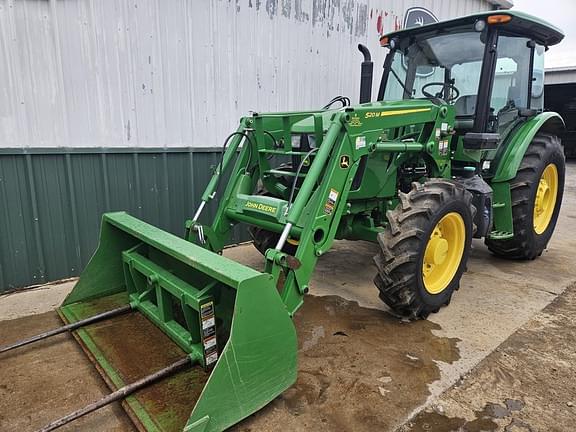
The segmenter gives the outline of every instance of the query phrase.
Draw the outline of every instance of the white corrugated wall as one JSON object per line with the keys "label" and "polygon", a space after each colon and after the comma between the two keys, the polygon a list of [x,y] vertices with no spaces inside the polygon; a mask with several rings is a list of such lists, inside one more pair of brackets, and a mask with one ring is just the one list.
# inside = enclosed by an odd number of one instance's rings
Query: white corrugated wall
{"label": "white corrugated wall", "polygon": [[375,65],[376,82],[379,78],[384,52],[378,45],[378,16],[386,33],[401,23],[408,7],[421,6],[433,12],[440,20],[492,8],[486,0],[216,0],[212,1],[182,0],[33,0],[0,0],[0,147],[201,147],[220,146],[224,136],[235,128],[239,117],[253,111],[312,109],[322,105],[335,95],[349,95],[355,102],[358,96],[360,55],[356,49],[358,42],[371,47]]}

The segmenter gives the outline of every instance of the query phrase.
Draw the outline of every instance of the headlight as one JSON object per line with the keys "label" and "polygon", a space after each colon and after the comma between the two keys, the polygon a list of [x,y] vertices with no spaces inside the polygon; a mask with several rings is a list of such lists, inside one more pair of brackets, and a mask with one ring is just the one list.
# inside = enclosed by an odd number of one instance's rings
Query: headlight
{"label": "headlight", "polygon": [[310,150],[316,147],[315,136],[316,135],[310,134],[308,135],[307,136]]}
{"label": "headlight", "polygon": [[301,149],[304,151],[315,148],[315,138],[314,134],[291,134],[291,144],[293,149]]}
{"label": "headlight", "polygon": [[474,28],[476,32],[481,32],[485,29],[486,25],[486,22],[482,20],[475,21]]}
{"label": "headlight", "polygon": [[301,141],[302,135],[298,134],[294,134],[292,135],[291,136],[291,144],[293,149],[300,149],[301,145]]}

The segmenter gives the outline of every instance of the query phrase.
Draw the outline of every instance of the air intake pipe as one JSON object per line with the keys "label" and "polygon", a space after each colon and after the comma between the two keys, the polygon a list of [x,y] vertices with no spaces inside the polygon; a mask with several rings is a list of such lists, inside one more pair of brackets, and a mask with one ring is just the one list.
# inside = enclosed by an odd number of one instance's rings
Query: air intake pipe
{"label": "air intake pipe", "polygon": [[358,47],[359,51],[363,54],[364,58],[363,62],[361,64],[360,94],[359,102],[361,103],[370,102],[371,100],[372,87],[373,75],[373,63],[371,60],[371,55],[369,50],[364,44],[359,44]]}

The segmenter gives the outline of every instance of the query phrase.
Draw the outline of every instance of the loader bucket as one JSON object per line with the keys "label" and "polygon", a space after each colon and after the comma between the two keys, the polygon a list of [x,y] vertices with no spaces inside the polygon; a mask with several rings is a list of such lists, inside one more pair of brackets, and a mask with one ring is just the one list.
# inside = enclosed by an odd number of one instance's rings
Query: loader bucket
{"label": "loader bucket", "polygon": [[80,329],[74,335],[111,388],[118,388],[172,362],[179,357],[189,355],[195,366],[127,397],[122,405],[140,430],[202,432],[223,430],[261,408],[295,382],[297,371],[297,345],[295,328],[278,293],[271,275],[254,270],[152,226],[125,213],[104,214],[98,249],[81,275],[80,280],[58,311],[66,322],[74,322],[103,311],[128,304],[134,309],[131,313]]}

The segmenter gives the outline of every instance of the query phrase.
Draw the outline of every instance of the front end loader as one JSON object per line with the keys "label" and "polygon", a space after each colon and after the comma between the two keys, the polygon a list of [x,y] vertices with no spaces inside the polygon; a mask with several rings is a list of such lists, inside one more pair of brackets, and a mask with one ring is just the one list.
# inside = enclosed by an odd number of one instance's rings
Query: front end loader
{"label": "front end loader", "polygon": [[[545,49],[563,40],[561,31],[539,19],[514,11],[492,11],[391,33],[379,40],[388,51],[377,97],[372,102],[372,61],[364,46],[360,104],[351,106],[347,97],[337,97],[322,109],[307,112],[255,113],[241,119],[237,130],[226,138],[221,157],[194,217],[186,223],[185,238],[178,238],[122,212],[103,215],[99,248],[58,312],[95,364],[114,392],[108,399],[46,426],[49,431],[118,398],[140,430],[203,432],[224,430],[263,407],[295,382],[297,374],[297,340],[292,318],[311,289],[310,282],[317,260],[329,251],[335,239],[372,241],[380,245],[375,282],[381,298],[395,313],[413,319],[424,318],[448,304],[464,272],[473,237],[482,238],[493,253],[507,258],[533,259],[542,253],[553,232],[561,203],[564,180],[564,159],[558,136],[564,124],[556,113],[542,112],[542,98],[535,91]],[[255,271],[221,255],[235,225],[247,224],[256,248],[264,255],[264,272]],[[217,212],[211,224],[201,223],[207,202],[218,201]],[[149,368],[156,368],[153,375],[143,378]]]}

